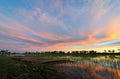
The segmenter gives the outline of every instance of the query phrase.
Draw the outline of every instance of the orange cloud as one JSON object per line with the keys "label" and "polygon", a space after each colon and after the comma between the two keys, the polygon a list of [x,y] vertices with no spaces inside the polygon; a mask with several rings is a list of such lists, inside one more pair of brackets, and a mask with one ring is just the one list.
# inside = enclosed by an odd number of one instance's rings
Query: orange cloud
{"label": "orange cloud", "polygon": [[[118,39],[120,38],[120,30],[119,32],[120,26],[120,18],[113,18],[111,19],[105,24],[99,28],[97,29],[93,29],[89,35],[88,34],[88,39],[84,41],[87,41],[87,43],[91,43],[100,42],[107,41],[111,40]],[[93,37],[95,36],[100,33],[104,33],[105,37],[104,38],[96,39]]]}
{"label": "orange cloud", "polygon": [[[118,39],[120,38],[120,30],[119,32],[120,26],[120,18],[114,18],[110,19],[106,24],[103,24],[105,25],[100,27],[102,28],[95,29],[94,28],[88,36],[88,39],[84,40],[70,42],[60,43],[55,44],[49,47],[50,48],[54,49],[54,48],[58,49],[62,48],[66,48],[70,46],[74,46],[77,45],[75,46],[80,45],[85,46],[91,43],[98,43],[102,42],[107,41]],[[97,39],[93,37],[99,34],[100,33],[104,33],[105,35],[105,37],[98,39]],[[84,35],[86,34],[81,34]]]}
{"label": "orange cloud", "polygon": [[108,28],[107,33],[106,33],[109,38],[109,39],[113,40],[111,39],[116,39],[120,38],[120,30],[119,32],[120,26],[120,18],[114,18],[116,19],[112,19],[107,26],[108,26]]}

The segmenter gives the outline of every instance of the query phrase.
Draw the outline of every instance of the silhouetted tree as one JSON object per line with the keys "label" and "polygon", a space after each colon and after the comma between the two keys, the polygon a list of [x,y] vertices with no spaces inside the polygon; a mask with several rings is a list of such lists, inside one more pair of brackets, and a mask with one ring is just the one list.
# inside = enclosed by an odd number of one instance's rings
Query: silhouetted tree
{"label": "silhouetted tree", "polygon": [[92,50],[88,52],[91,54],[95,54],[97,52],[93,50]]}
{"label": "silhouetted tree", "polygon": [[68,51],[67,54],[70,54],[70,51]]}
{"label": "silhouetted tree", "polygon": [[108,53],[111,53],[111,50],[108,50]]}
{"label": "silhouetted tree", "polygon": [[110,51],[113,53],[115,53],[115,50]]}
{"label": "silhouetted tree", "polygon": [[87,54],[89,52],[84,50],[79,52],[81,53],[79,54]]}
{"label": "silhouetted tree", "polygon": [[1,50],[0,53],[2,55],[9,55],[10,52],[7,50]]}
{"label": "silhouetted tree", "polygon": [[59,51],[59,54],[65,54],[65,52],[63,51]]}
{"label": "silhouetted tree", "polygon": [[118,49],[118,50],[120,54],[120,49]]}

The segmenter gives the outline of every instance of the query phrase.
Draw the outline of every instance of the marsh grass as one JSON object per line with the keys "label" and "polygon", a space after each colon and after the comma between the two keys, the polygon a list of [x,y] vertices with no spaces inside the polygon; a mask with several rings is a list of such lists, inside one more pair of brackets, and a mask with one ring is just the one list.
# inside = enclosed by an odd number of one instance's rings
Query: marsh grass
{"label": "marsh grass", "polygon": [[[61,54],[61,55],[56,54],[50,55],[49,54],[47,55],[41,54],[43,55],[28,55],[24,58],[48,58],[52,59],[57,58],[66,59],[68,60],[66,61],[62,61],[42,63],[27,62],[13,59],[13,57],[7,56],[0,56],[0,79],[92,79],[120,79],[120,74],[117,73],[120,73],[119,69],[110,68],[106,67],[104,68],[102,65],[100,68],[100,65],[91,65],[93,64],[82,65],[85,64],[87,60],[89,64],[90,60],[91,62],[97,64],[101,64],[99,63],[104,61],[103,60],[98,61],[96,60],[94,61],[90,59],[98,57],[98,58],[101,56],[87,56],[85,55],[81,56],[69,55],[65,55]],[[118,66],[119,66],[119,62],[113,62],[105,60],[104,63],[109,62],[117,65]],[[79,63],[75,61],[79,61],[81,62],[85,61],[85,63]],[[110,60],[112,59],[110,58],[109,58]],[[68,61],[69,58],[70,61]],[[118,56],[117,59],[119,58]],[[102,68],[104,69],[99,69]],[[95,70],[96,68],[96,72]]]}
{"label": "marsh grass", "polygon": [[[0,79],[60,79],[61,77],[61,75],[57,73],[57,71],[54,66],[54,63],[46,63],[42,64],[36,63],[32,63],[20,61],[13,60],[11,57],[1,56],[0,59]],[[62,61],[60,62],[54,62],[57,63],[61,63],[66,61]]]}
{"label": "marsh grass", "polygon": [[75,63],[77,64],[73,63],[66,63],[62,64],[58,64],[57,66],[59,70],[58,71],[63,74],[65,74],[66,78],[65,76],[65,79],[120,79],[120,73],[119,75],[120,71],[120,70],[112,68],[109,68],[101,66],[93,66],[89,64],[83,64]]}

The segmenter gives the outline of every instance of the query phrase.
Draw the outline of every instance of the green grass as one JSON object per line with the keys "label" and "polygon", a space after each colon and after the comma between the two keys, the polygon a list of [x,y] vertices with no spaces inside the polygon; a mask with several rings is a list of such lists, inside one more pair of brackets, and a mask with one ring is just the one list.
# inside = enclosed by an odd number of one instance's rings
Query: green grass
{"label": "green grass", "polygon": [[47,63],[43,64],[35,63],[31,63],[19,61],[12,60],[11,57],[4,56],[0,56],[0,79],[60,79],[61,77],[59,76],[62,76],[58,74],[55,68],[53,63]]}
{"label": "green grass", "polygon": [[41,57],[53,58],[57,58],[62,56],[66,56],[68,55],[60,54],[39,54],[37,55],[33,54],[29,54],[31,55],[26,55],[26,57],[38,58]]}
{"label": "green grass", "polygon": [[[55,64],[69,62],[67,61],[62,61],[58,62],[46,63],[42,64],[36,63],[31,63],[20,61],[13,60],[12,57],[8,56],[0,56],[0,79],[67,79],[67,76],[66,78],[65,74],[58,73],[56,67],[55,69]],[[79,58],[80,56],[82,60],[88,59],[89,60],[91,59],[89,58],[95,57],[99,57],[99,55],[72,55],[56,54],[41,54],[37,55],[31,54],[29,55],[24,56],[26,57],[37,58],[41,57],[52,58],[56,58],[69,56],[74,58],[77,57]]]}

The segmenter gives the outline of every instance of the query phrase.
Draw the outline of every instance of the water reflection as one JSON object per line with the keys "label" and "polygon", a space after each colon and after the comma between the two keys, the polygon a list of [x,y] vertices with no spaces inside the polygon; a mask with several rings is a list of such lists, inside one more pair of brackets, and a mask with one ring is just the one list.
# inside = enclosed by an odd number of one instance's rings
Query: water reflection
{"label": "water reflection", "polygon": [[59,64],[57,65],[59,72],[65,74],[67,77],[67,79],[92,79],[90,78],[95,79],[120,79],[120,62],[119,57],[116,56],[116,57],[107,56],[91,57],[79,57],[68,56],[64,57],[60,57],[66,59],[73,61],[71,63],[67,63]]}
{"label": "water reflection", "polygon": [[118,58],[114,58],[103,56],[96,57],[92,58],[88,57],[90,58],[76,57],[69,57],[67,56],[66,58],[74,62],[74,63],[78,63],[82,64],[87,63],[90,65],[100,66],[98,65],[103,66],[114,68],[119,69],[120,69],[120,59]]}

